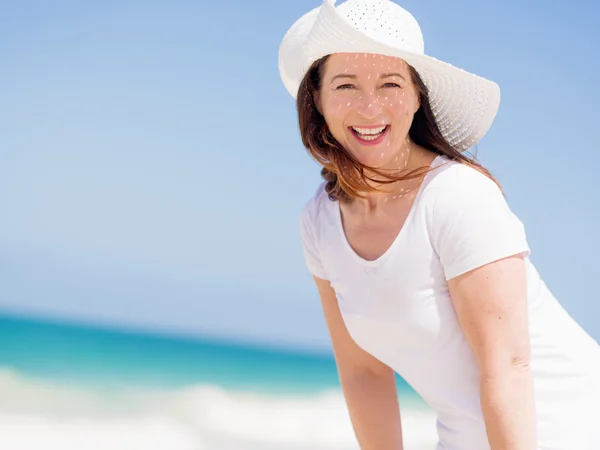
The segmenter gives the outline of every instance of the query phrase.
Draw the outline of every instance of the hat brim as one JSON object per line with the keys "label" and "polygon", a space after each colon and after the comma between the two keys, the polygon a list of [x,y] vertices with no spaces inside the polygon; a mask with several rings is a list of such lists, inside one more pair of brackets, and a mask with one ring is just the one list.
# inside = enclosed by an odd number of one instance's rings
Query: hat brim
{"label": "hat brim", "polygon": [[380,42],[357,29],[339,13],[329,0],[325,0],[321,6],[310,11],[295,22],[285,35],[280,45],[278,65],[282,82],[292,97],[296,98],[301,81],[312,64],[317,60],[327,55],[337,53],[367,53],[401,58],[413,67],[419,74],[428,89],[430,104],[438,126],[448,142],[460,151],[464,151],[472,147],[487,133],[498,111],[500,100],[500,89],[496,83],[424,54],[409,52]]}

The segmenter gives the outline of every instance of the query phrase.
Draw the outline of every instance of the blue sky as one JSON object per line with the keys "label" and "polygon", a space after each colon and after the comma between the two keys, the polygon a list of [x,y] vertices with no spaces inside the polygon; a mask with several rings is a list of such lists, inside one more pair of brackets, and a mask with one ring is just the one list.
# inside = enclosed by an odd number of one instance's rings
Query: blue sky
{"label": "blue sky", "polygon": [[[0,13],[0,310],[197,334],[326,349],[328,340],[316,293],[302,259],[298,227],[299,212],[319,181],[319,169],[301,146],[293,101],[281,84],[277,70],[277,50],[284,32],[301,14],[319,5],[319,0],[202,2],[121,0],[93,2],[35,0],[2,3]],[[599,242],[600,200],[596,174],[600,164],[598,137],[600,88],[597,82],[600,4],[591,0],[570,3],[509,0],[497,3],[469,0],[400,1],[421,23],[427,53],[499,82],[503,97],[495,125],[477,148],[480,160],[500,179],[512,208],[526,225],[534,263],[563,305],[595,338],[600,340]]]}

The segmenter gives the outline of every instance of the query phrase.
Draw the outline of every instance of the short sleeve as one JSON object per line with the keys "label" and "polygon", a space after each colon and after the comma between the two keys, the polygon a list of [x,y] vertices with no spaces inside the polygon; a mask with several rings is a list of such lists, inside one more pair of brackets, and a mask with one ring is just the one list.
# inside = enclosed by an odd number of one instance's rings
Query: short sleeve
{"label": "short sleeve", "polygon": [[301,240],[305,262],[310,272],[315,276],[322,279],[327,279],[325,272],[323,268],[319,251],[318,238],[318,233],[316,232],[315,221],[316,215],[315,206],[315,202],[311,201],[306,205],[301,214],[300,225]]}
{"label": "short sleeve", "polygon": [[493,180],[471,168],[463,166],[463,170],[456,174],[451,185],[439,186],[435,191],[433,202],[433,209],[430,215],[430,233],[434,249],[440,260],[447,281],[451,279],[472,270],[495,261],[518,254],[528,256],[530,252],[523,224],[510,209],[503,194],[498,186]]}

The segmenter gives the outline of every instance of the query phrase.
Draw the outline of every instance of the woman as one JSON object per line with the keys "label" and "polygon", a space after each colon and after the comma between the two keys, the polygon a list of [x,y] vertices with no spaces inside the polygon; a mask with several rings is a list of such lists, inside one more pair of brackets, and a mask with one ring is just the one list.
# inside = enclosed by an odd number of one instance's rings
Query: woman
{"label": "woman", "polygon": [[600,347],[563,309],[540,278],[529,258],[530,252],[522,224],[506,204],[499,185],[485,168],[463,153],[479,141],[489,129],[499,105],[499,89],[494,83],[424,55],[420,28],[411,14],[387,0],[350,0],[336,7],[328,0],[293,24],[281,43],[279,58],[280,76],[291,95],[296,97],[303,144],[321,165],[325,181],[302,211],[301,230],[306,262],[315,279],[332,342],[340,379],[356,436],[362,449],[402,449],[402,430],[394,376],[396,370],[437,412],[438,450],[515,450],[600,450],[596,410],[600,405]]}

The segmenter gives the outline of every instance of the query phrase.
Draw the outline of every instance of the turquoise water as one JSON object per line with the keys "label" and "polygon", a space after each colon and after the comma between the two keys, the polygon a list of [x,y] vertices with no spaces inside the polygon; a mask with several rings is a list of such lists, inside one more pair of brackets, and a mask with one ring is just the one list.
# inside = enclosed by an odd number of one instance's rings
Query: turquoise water
{"label": "turquoise water", "polygon": [[[339,385],[335,363],[331,356],[252,347],[243,345],[79,325],[55,321],[0,315],[0,449],[73,450],[84,448],[91,450],[358,450],[344,398]],[[407,449],[434,449],[436,440],[435,418],[414,391],[399,378],[398,387]]]}
{"label": "turquoise water", "polygon": [[[118,387],[131,385],[170,389],[201,384],[216,385],[230,390],[299,392],[326,390],[339,387],[335,363],[331,356],[259,348],[202,340],[140,333],[4,315],[0,317],[0,367],[14,369],[23,375],[66,383],[89,384]],[[414,396],[413,390],[399,378],[398,385],[401,395]]]}

